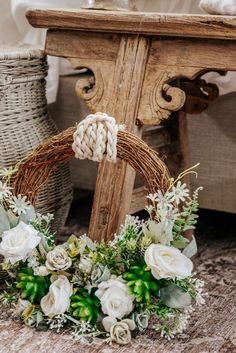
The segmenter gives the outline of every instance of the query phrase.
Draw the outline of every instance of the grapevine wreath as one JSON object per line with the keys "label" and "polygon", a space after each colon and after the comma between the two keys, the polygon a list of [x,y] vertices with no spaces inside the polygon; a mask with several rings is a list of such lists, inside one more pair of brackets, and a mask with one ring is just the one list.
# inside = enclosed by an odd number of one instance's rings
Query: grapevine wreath
{"label": "grapevine wreath", "polygon": [[[204,303],[202,290],[203,284],[193,272],[193,264],[190,258],[196,253],[196,243],[193,236],[190,240],[185,237],[185,232],[195,227],[198,207],[198,189],[191,195],[182,178],[187,173],[193,173],[192,169],[185,171],[175,180],[171,178],[167,168],[154,151],[139,138],[115,124],[115,120],[104,113],[99,113],[89,116],[75,128],[70,128],[40,145],[23,161],[14,167],[0,170],[0,253],[4,258],[2,268],[8,271],[12,278],[7,284],[7,289],[1,296],[2,305],[12,305],[16,316],[20,318],[28,325],[40,330],[69,330],[76,340],[91,342],[95,336],[119,344],[128,344],[137,333],[142,333],[148,328],[154,329],[169,339],[186,329],[188,320],[195,306]],[[49,230],[54,216],[50,214],[42,215],[35,212],[34,205],[40,187],[46,183],[54,167],[74,155],[79,158],[89,158],[99,162],[103,157],[114,163],[117,157],[129,163],[143,179],[147,194],[149,219],[144,220],[128,215],[123,225],[110,242],[94,242],[85,234],[79,238],[73,235],[63,244],[55,245],[55,235]]]}

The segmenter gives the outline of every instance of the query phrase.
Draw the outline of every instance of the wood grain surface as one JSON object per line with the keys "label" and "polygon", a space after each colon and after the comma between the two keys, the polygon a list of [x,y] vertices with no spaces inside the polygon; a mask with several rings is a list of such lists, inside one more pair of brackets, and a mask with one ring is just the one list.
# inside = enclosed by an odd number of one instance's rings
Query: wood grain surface
{"label": "wood grain surface", "polygon": [[232,16],[194,15],[172,14],[149,13],[135,12],[103,11],[99,10],[86,10],[42,9],[28,9],[26,16],[31,25],[35,27],[48,28],[56,28],[97,31],[99,32],[139,33],[153,35],[195,37],[232,39],[236,39],[236,18]]}

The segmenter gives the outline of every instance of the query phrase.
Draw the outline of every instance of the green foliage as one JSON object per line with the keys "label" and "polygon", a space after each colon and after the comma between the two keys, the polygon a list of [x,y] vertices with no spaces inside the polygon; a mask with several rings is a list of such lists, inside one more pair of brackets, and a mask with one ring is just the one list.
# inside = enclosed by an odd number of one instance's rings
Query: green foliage
{"label": "green foliage", "polygon": [[189,293],[192,298],[195,298],[197,294],[197,291],[194,282],[193,278],[189,277],[182,279],[177,279],[173,280],[174,283],[185,291]]}
{"label": "green foliage", "polygon": [[95,263],[99,263],[109,268],[113,268],[114,269],[119,265],[120,261],[120,254],[119,249],[112,249],[111,247],[107,246],[105,242],[102,241],[102,242],[96,244],[96,256]]}
{"label": "green foliage", "polygon": [[194,229],[197,222],[198,215],[197,214],[199,205],[198,200],[198,194],[200,189],[201,191],[201,188],[199,188],[194,191],[192,198],[191,198],[183,205],[183,209],[178,219],[176,219],[173,228],[173,239],[174,239],[171,245],[177,248],[182,249],[183,249],[188,245],[189,241],[187,240],[182,236],[185,231],[189,230]]}
{"label": "green foliage", "polygon": [[149,304],[152,300],[152,296],[158,296],[159,287],[156,281],[153,277],[151,273],[149,271],[145,271],[146,265],[142,266],[131,266],[128,271],[123,274],[123,279],[125,280],[127,285],[128,285],[131,292],[135,297],[137,302],[140,303],[145,303]]}
{"label": "green foliage", "polygon": [[47,215],[49,216],[43,216],[39,219],[32,221],[30,223],[43,237],[46,240],[47,244],[49,247],[50,249],[55,243],[55,233],[51,233],[50,228],[51,223],[53,219],[53,216],[49,214]]}
{"label": "green foliage", "polygon": [[10,293],[6,291],[4,291],[0,296],[0,304],[2,304],[4,306],[10,305],[11,304],[17,302],[17,299],[15,295]]}
{"label": "green foliage", "polygon": [[169,313],[173,311],[174,310],[168,307],[163,303],[160,301],[159,301],[156,306],[156,312],[159,317],[166,317]]}
{"label": "green foliage", "polygon": [[81,288],[77,288],[76,292],[75,294],[71,296],[71,305],[69,311],[72,316],[76,318],[78,318],[83,321],[86,321],[90,323],[95,324],[99,315],[100,315],[101,310],[100,309],[100,302],[98,298],[93,294],[90,294],[85,290]]}
{"label": "green foliage", "polygon": [[40,303],[41,298],[47,294],[50,284],[51,284],[49,276],[39,277],[41,276],[35,276],[32,269],[30,268],[22,268],[18,274],[17,277],[17,281],[16,286],[21,292],[21,297],[24,299],[28,299],[31,303],[35,303],[36,304]]}

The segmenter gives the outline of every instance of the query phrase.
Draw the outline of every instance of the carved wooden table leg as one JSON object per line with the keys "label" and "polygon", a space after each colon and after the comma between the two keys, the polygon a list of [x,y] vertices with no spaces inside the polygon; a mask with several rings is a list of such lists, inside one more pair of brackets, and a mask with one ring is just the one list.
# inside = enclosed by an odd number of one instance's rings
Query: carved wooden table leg
{"label": "carved wooden table leg", "polygon": [[[61,42],[60,53],[68,58],[72,64],[74,68],[78,68],[85,67],[90,69],[94,75],[90,80],[84,82],[79,80],[76,86],[76,93],[85,101],[91,112],[101,111],[115,117],[118,123],[125,124],[127,130],[138,134],[142,133],[136,125],[136,121],[139,110],[139,105],[149,48],[150,41],[147,37],[135,35],[121,35],[123,36],[99,34],[92,36],[89,33],[78,36],[76,32],[68,31],[64,31],[63,36],[60,31],[52,30],[48,30],[46,49],[47,53],[52,54],[56,53],[55,43]],[[104,161],[99,166],[92,212],[89,231],[90,236],[94,239],[103,239],[107,240],[115,232],[124,219],[125,214],[129,212],[133,190],[135,175],[134,171],[124,162],[118,161],[115,165]],[[70,43],[69,48],[67,43]]]}
{"label": "carved wooden table leg", "polygon": [[[124,123],[128,131],[138,133],[138,129],[135,124],[139,109],[139,105],[148,52],[149,40],[141,36],[130,36],[122,35],[120,45],[117,57],[114,76],[110,78],[113,82],[111,94],[105,110],[110,115],[115,117],[118,123]],[[121,161],[114,165],[104,161],[99,167],[89,232],[94,237],[108,239],[117,231],[117,227],[121,224],[124,219],[125,214],[129,212],[133,190],[135,174],[133,170],[125,163]]]}

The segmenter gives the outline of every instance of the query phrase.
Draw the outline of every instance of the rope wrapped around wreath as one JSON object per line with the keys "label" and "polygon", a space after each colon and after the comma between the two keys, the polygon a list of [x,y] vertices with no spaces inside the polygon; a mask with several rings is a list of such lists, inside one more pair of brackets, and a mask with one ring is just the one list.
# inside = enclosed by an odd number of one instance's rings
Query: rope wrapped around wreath
{"label": "rope wrapped around wreath", "polygon": [[157,153],[148,146],[143,140],[131,133],[121,130],[119,126],[115,124],[115,119],[110,117],[105,114],[97,113],[99,114],[90,115],[75,128],[73,127],[47,140],[36,148],[19,166],[18,171],[13,178],[12,183],[13,191],[15,195],[21,194],[26,195],[29,201],[34,204],[39,190],[48,180],[51,173],[57,165],[66,161],[75,154],[79,159],[87,158],[100,161],[106,153],[107,160],[115,161],[117,157],[126,162],[140,175],[143,180],[147,193],[154,193],[159,190],[166,191],[170,185],[171,179],[168,169],[162,160],[158,157]]}
{"label": "rope wrapped around wreath", "polygon": [[90,114],[83,120],[79,123],[73,137],[74,137],[74,141],[72,145],[72,148],[75,153],[75,157],[81,159],[89,159],[93,161],[101,162],[106,154],[107,161],[112,162],[116,162],[117,150],[117,135],[119,127],[116,123],[115,119],[109,116],[105,113],[97,113],[95,114]]}

